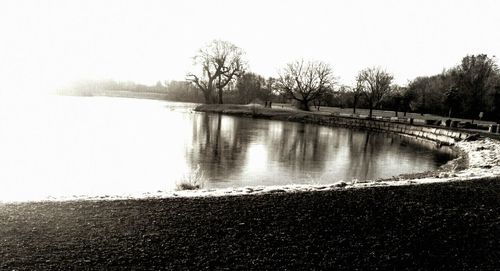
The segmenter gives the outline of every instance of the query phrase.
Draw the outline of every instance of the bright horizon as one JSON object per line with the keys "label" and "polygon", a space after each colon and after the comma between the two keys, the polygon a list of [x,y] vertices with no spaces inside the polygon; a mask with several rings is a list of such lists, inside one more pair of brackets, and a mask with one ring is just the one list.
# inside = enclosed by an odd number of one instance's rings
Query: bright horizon
{"label": "bright horizon", "polygon": [[186,74],[192,67],[192,58],[198,49],[214,39],[227,40],[243,49],[251,71],[266,77],[275,76],[280,67],[296,59],[320,60],[332,65],[334,73],[342,84],[352,84],[359,70],[373,66],[383,67],[395,76],[395,83],[403,85],[418,76],[433,75],[458,64],[464,55],[484,53],[490,56],[498,55],[500,48],[500,38],[498,34],[500,3],[493,0],[467,1],[437,0],[431,1],[246,1],[83,1],[8,1],[0,1],[0,27],[3,38],[0,51],[0,94],[19,92],[34,94],[53,89],[74,80],[85,79],[99,79],[128,80],[150,85],[159,80],[184,80]]}

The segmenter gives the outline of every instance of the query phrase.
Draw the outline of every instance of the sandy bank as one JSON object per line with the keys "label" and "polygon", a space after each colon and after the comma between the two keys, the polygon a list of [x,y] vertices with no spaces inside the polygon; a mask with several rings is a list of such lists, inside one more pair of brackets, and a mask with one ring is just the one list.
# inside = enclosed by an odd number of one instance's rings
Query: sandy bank
{"label": "sandy bank", "polygon": [[297,270],[371,270],[375,269],[390,270],[497,270],[500,266],[500,200],[500,179],[484,179],[480,181],[469,181],[409,186],[394,186],[293,193],[270,193],[252,196],[145,199],[138,200],[44,202],[0,205],[0,270],[241,270],[274,270],[278,269]]}

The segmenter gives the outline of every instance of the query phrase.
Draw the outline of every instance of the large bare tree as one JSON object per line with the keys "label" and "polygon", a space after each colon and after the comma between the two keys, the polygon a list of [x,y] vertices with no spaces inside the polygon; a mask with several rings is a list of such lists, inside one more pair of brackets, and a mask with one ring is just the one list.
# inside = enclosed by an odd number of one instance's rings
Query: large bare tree
{"label": "large bare tree", "polygon": [[281,70],[277,79],[276,84],[277,89],[282,93],[296,101],[298,109],[309,111],[309,103],[314,100],[317,99],[329,91],[331,91],[335,82],[331,68],[328,64],[321,62],[300,60],[287,64],[285,68]]}
{"label": "large bare tree", "polygon": [[243,59],[244,51],[232,43],[226,41],[214,40],[204,47],[200,49],[194,59],[194,64],[201,70],[197,73],[189,73],[187,76],[187,80],[191,82],[203,93],[206,103],[223,103],[223,91],[226,86],[244,73],[247,65]]}
{"label": "large bare tree", "polygon": [[387,72],[378,67],[376,68],[368,68],[360,71],[357,77],[357,87],[362,88],[367,100],[369,107],[369,116],[371,119],[372,115],[373,108],[377,108],[385,95],[389,93],[391,89],[391,83],[393,79],[393,76]]}

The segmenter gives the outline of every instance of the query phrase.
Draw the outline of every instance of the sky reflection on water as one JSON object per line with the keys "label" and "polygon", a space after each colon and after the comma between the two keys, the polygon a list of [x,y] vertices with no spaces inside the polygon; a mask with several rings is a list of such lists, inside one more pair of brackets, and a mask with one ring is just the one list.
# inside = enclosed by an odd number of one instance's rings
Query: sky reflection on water
{"label": "sky reflection on water", "polygon": [[198,166],[207,180],[206,188],[215,188],[260,185],[273,185],[297,183],[330,183],[340,180],[371,179],[434,169],[448,160],[450,156],[410,142],[401,137],[376,133],[296,123],[233,117],[192,112],[193,104],[170,103],[155,101],[98,97],[92,98],[55,97],[45,100],[25,101],[16,105],[1,104],[0,113],[0,164],[4,166],[0,172],[0,201],[37,200],[49,197],[69,197],[75,195],[98,196],[110,195],[115,196],[138,195],[150,192],[174,190],[176,183]]}

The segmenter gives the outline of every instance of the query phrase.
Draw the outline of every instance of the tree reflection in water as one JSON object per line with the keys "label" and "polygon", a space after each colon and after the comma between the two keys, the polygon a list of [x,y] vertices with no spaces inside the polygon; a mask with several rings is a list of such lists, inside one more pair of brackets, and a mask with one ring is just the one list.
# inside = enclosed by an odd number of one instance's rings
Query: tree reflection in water
{"label": "tree reflection in water", "polygon": [[106,98],[57,97],[46,101],[34,111],[28,115],[17,114],[5,114],[2,124],[0,160],[4,166],[0,172],[0,178],[4,184],[0,193],[0,198],[4,200],[24,200],[45,199],[49,197],[71,197],[75,195],[94,196],[127,196],[175,189],[177,183],[190,177],[194,169],[199,168],[205,178],[206,188],[231,187],[258,185],[278,185],[294,183],[331,183],[341,180],[381,178],[406,173],[432,170],[446,161],[449,156],[439,154],[422,145],[408,142],[405,137],[298,123],[234,117],[212,114],[192,113],[194,104],[170,103],[146,100]]}
{"label": "tree reflection in water", "polygon": [[336,128],[307,124],[225,116],[218,114],[193,114],[192,146],[186,149],[187,164],[193,169],[199,164],[211,187],[288,184],[293,183],[331,183],[339,180],[370,179],[393,176],[398,174],[431,170],[444,163],[451,157],[448,153],[437,151],[419,144],[410,142],[405,138],[399,136],[365,131]]}

